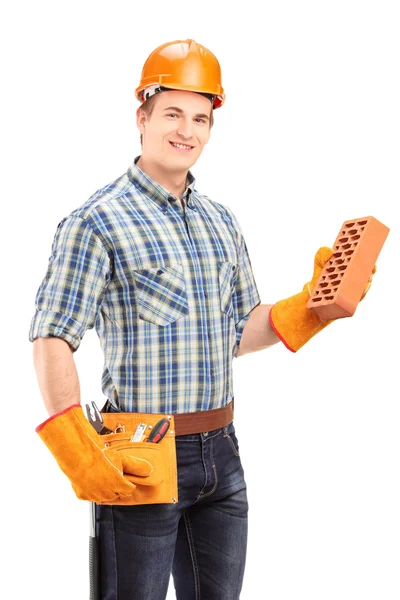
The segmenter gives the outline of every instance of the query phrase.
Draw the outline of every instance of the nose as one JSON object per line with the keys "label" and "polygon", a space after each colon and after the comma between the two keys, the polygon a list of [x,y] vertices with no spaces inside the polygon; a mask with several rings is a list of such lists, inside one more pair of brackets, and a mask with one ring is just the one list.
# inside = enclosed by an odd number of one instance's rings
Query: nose
{"label": "nose", "polygon": [[193,125],[190,119],[181,119],[178,126],[178,131],[177,129],[178,134],[188,140],[192,137]]}

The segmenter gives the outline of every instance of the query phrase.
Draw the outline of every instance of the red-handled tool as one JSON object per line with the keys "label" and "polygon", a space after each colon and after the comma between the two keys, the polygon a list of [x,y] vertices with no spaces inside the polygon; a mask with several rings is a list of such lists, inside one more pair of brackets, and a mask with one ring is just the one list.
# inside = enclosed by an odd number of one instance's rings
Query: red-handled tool
{"label": "red-handled tool", "polygon": [[163,437],[164,437],[168,430],[170,425],[170,421],[166,418],[162,418],[161,420],[156,423],[146,441],[156,443],[160,442]]}

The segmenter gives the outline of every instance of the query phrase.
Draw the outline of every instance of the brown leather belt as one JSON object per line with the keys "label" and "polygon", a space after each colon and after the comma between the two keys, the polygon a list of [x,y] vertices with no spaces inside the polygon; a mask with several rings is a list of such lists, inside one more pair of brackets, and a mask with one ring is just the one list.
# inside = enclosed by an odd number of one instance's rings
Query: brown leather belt
{"label": "brown leather belt", "polygon": [[[234,397],[229,404],[221,408],[195,412],[183,413],[173,413],[175,428],[175,436],[203,433],[219,429],[228,425],[233,421],[234,415]],[[109,412],[109,401],[108,399],[101,412]]]}
{"label": "brown leather belt", "polygon": [[233,421],[234,415],[234,399],[232,398],[231,402],[227,405],[225,407],[203,411],[184,413],[174,413],[175,431],[175,436],[208,432],[228,425]]}

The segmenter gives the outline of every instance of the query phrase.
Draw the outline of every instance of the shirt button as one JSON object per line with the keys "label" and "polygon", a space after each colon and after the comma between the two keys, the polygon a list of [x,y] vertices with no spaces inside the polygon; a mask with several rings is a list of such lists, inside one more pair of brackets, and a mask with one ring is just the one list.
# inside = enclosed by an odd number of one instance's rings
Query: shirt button
{"label": "shirt button", "polygon": [[207,292],[204,292],[204,295],[207,299],[208,295]]}
{"label": "shirt button", "polygon": [[232,266],[232,267],[233,272],[236,268],[235,266]]}
{"label": "shirt button", "polygon": [[211,333],[208,332],[207,336],[208,334],[208,338],[211,338]]}
{"label": "shirt button", "polygon": [[162,275],[163,273],[163,271],[162,270],[158,270],[157,273],[157,275]]}
{"label": "shirt button", "polygon": [[199,256],[201,256],[201,252],[198,251],[197,254]]}
{"label": "shirt button", "polygon": [[211,368],[210,373],[213,377],[214,373],[214,370],[212,369]]}

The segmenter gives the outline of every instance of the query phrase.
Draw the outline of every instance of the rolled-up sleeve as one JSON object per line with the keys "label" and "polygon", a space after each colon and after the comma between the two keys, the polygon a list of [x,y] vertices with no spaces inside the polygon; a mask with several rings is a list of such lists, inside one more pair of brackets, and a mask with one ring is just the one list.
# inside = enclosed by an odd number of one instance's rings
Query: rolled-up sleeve
{"label": "rolled-up sleeve", "polygon": [[76,215],[69,215],[60,222],[55,233],[47,270],[36,294],[35,305],[36,310],[31,322],[28,340],[32,342],[38,337],[61,337],[76,351],[86,330],[93,328],[98,311],[101,306],[107,286],[111,277],[111,261],[103,244],[88,222]]}
{"label": "rolled-up sleeve", "polygon": [[239,257],[238,273],[235,286],[235,290],[233,296],[233,309],[236,332],[236,346],[234,354],[235,356],[239,348],[243,330],[252,310],[261,302],[254,276],[250,259],[246,243],[242,235]]}

